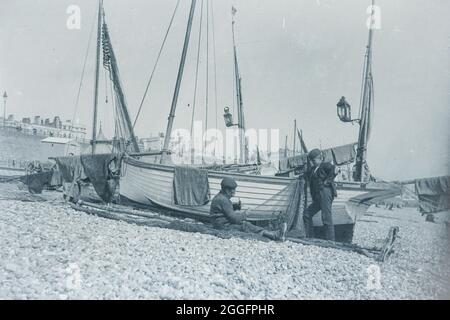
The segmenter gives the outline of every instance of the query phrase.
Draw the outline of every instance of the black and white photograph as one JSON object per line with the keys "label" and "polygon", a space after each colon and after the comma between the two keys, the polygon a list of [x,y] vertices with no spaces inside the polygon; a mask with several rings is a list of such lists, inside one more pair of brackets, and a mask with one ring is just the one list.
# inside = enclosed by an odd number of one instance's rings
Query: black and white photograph
{"label": "black and white photograph", "polygon": [[[175,302],[162,313],[177,316],[281,316],[282,308],[275,301],[324,300],[450,300],[450,63],[450,1],[439,0],[0,0],[0,300],[169,300]],[[220,308],[207,305],[214,300]]]}

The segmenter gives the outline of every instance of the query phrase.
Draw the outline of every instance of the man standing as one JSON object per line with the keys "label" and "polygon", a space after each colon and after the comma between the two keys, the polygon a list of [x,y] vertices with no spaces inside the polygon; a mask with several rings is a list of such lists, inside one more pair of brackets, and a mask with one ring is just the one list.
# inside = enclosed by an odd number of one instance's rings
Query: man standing
{"label": "man standing", "polygon": [[310,186],[311,197],[313,202],[308,206],[304,212],[303,218],[307,237],[314,237],[313,223],[312,218],[320,210],[325,231],[325,236],[327,240],[335,241],[335,235],[332,214],[332,203],[337,194],[334,179],[338,173],[338,168],[329,162],[324,162],[323,155],[319,149],[314,149],[308,153],[308,159],[312,162],[313,166],[307,174]]}
{"label": "man standing", "polygon": [[285,241],[285,234],[287,230],[287,224],[283,223],[279,231],[268,231],[261,227],[254,225],[246,220],[246,216],[245,212],[241,211],[241,202],[234,205],[230,199],[235,195],[237,184],[233,178],[225,177],[221,183],[221,190],[213,199],[211,203],[210,212],[213,218],[213,224],[215,228],[222,229],[233,229],[241,231],[257,233],[270,239]]}

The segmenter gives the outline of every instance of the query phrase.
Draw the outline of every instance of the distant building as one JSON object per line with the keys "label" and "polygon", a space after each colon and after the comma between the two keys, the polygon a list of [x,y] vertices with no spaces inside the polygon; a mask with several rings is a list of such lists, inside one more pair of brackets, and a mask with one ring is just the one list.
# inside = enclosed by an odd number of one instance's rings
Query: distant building
{"label": "distant building", "polygon": [[62,123],[59,116],[55,116],[54,119],[53,123],[51,124],[56,128],[61,129],[62,127]]}
{"label": "distant building", "polygon": [[140,143],[141,142],[143,146],[143,150],[146,152],[151,151],[161,151],[163,146],[164,139],[164,135],[161,133],[157,135],[159,136],[154,136],[150,135],[150,137],[140,139]]}
{"label": "distant building", "polygon": [[26,134],[44,137],[50,137],[69,138],[81,142],[85,142],[87,131],[85,125],[74,123],[70,120],[63,122],[59,116],[54,116],[52,123],[48,117],[44,120],[39,116],[34,116],[33,121],[28,117],[22,119],[22,121],[15,121],[13,115],[9,115],[5,123],[5,127],[19,131]]}

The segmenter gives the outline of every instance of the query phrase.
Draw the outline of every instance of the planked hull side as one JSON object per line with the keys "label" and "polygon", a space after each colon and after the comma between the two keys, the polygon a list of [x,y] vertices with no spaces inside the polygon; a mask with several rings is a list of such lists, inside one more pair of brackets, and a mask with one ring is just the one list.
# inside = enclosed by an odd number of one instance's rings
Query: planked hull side
{"label": "planked hull side", "polygon": [[[188,208],[175,205],[173,199],[173,166],[146,163],[130,158],[123,160],[122,176],[120,182],[120,196],[142,205],[148,205],[155,204],[171,210],[193,213],[202,216],[209,216],[209,205]],[[242,202],[242,210],[249,209],[254,215],[250,214],[249,219],[254,221],[273,216],[275,212],[281,212],[287,208],[289,195],[285,193],[286,188],[293,180],[289,178],[257,176],[210,171],[208,177],[212,196],[219,192],[221,179],[225,176],[233,176],[238,183],[237,196]],[[358,212],[348,205],[349,199],[367,192],[367,190],[353,187],[339,187],[338,196],[333,203],[333,217],[335,225],[349,225],[354,224]],[[319,212],[313,219],[314,225],[318,227],[323,226]]]}

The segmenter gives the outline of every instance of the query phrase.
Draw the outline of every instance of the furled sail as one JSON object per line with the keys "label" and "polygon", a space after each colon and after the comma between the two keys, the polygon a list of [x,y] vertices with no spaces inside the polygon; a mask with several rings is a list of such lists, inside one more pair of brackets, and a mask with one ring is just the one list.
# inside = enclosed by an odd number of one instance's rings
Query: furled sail
{"label": "furled sail", "polygon": [[111,42],[107,25],[103,17],[102,34],[103,60],[103,66],[109,73],[110,78],[113,84],[116,100],[115,108],[116,114],[116,128],[119,139],[119,150],[123,151],[140,152],[139,147],[134,132],[123,91],[116,59]]}

